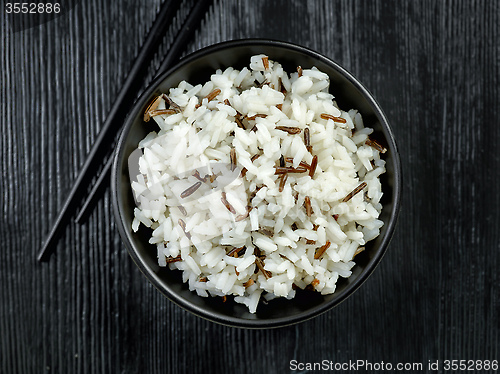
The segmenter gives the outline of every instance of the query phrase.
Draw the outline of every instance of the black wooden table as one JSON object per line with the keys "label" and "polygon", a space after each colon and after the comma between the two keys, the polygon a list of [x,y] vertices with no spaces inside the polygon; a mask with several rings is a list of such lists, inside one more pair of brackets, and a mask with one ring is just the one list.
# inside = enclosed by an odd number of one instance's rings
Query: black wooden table
{"label": "black wooden table", "polygon": [[[314,319],[294,326],[271,330],[244,330],[217,325],[183,311],[154,289],[134,265],[117,235],[108,190],[84,224],[69,223],[50,262],[38,263],[35,257],[81,166],[159,9],[161,0],[85,0],[61,17],[27,30],[13,32],[4,14],[0,21],[2,50],[0,64],[1,197],[0,220],[0,373],[210,373],[277,373],[308,370],[307,363],[339,364],[362,360],[371,365],[406,363],[423,365],[412,372],[460,372],[446,369],[446,360],[500,360],[500,175],[500,72],[500,4],[497,0],[367,1],[216,0],[187,52],[224,40],[253,37],[284,40],[307,46],[337,61],[361,80],[375,96],[390,119],[400,150],[404,173],[403,204],[396,233],[381,264],[365,284],[341,305]],[[168,34],[144,84],[151,80],[172,38]]]}

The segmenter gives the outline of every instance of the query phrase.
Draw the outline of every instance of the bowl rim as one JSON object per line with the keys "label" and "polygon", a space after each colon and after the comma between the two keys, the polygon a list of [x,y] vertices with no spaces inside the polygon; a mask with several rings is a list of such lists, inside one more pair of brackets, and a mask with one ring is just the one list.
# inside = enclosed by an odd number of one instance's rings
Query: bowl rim
{"label": "bowl rim", "polygon": [[[251,38],[253,39],[237,39],[213,44],[198,50],[186,56],[171,68],[159,73],[146,87],[129,111],[120,135],[114,154],[111,177],[111,197],[114,215],[121,238],[134,262],[146,278],[166,297],[180,307],[198,316],[220,324],[229,326],[256,329],[281,327],[298,323],[311,319],[335,307],[356,291],[367,279],[379,264],[386,252],[395,229],[401,204],[402,186],[402,175],[400,158],[394,135],[384,112],[373,96],[363,84],[344,68],[329,58],[304,46],[277,40]],[[394,167],[394,178],[392,202],[393,208],[386,226],[386,232],[372,259],[355,280],[336,295],[331,301],[320,304],[306,311],[290,316],[266,319],[244,319],[212,312],[197,306],[163,287],[160,278],[145,262],[138,254],[133,243],[130,230],[126,230],[123,223],[123,218],[118,201],[119,165],[124,152],[123,145],[131,129],[138,111],[142,109],[144,102],[156,89],[162,82],[185,64],[221,50],[242,46],[274,46],[287,49],[303,54],[330,66],[350,82],[361,94],[366,99],[379,121],[390,152]]]}

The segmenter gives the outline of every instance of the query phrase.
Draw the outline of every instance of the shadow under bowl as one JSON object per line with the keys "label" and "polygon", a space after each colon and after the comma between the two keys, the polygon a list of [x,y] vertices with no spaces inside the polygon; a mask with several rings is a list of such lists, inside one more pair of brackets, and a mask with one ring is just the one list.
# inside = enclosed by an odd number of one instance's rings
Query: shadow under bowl
{"label": "shadow under bowl", "polygon": [[[288,43],[268,40],[247,39],[220,43],[200,50],[184,58],[173,68],[159,75],[138,99],[127,118],[117,146],[113,167],[111,184],[113,204],[117,227],[131,257],[148,280],[166,297],[185,309],[201,317],[226,325],[250,328],[265,328],[289,325],[309,319],[330,309],[351,295],[369,276],[383,257],[395,228],[401,197],[401,169],[399,156],[392,131],[384,114],[372,96],[357,79],[333,61],[309,49]],[[220,297],[201,297],[190,291],[182,281],[181,272],[158,266],[156,246],[148,243],[152,231],[141,225],[141,229],[135,233],[131,229],[135,204],[130,183],[127,162],[129,155],[138,147],[138,143],[150,132],[156,130],[154,121],[143,122],[143,114],[149,102],[161,93],[167,93],[170,88],[175,87],[183,80],[192,84],[205,83],[216,70],[232,66],[238,70],[249,65],[250,57],[260,53],[268,55],[270,60],[278,61],[287,72],[294,72],[299,65],[305,69],[314,66],[330,76],[330,92],[334,95],[339,106],[342,110],[357,109],[362,115],[365,126],[373,128],[374,132],[371,136],[384,145],[388,150],[383,156],[386,162],[386,172],[381,177],[383,196],[381,201],[383,208],[380,218],[384,223],[378,238],[367,243],[365,251],[356,256],[356,263],[349,278],[339,278],[335,293],[324,296],[315,292],[298,290],[296,297],[291,300],[278,298],[265,303],[261,301],[255,314],[249,313],[247,307],[236,303],[229,297],[225,303]]]}

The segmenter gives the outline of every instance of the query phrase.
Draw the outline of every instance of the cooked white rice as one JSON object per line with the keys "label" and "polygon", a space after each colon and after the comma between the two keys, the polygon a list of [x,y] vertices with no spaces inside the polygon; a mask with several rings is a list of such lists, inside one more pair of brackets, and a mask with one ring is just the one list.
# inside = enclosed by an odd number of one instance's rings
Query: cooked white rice
{"label": "cooked white rice", "polygon": [[[141,173],[132,184],[138,205],[134,212],[133,230],[137,231],[140,223],[152,229],[150,243],[157,245],[158,264],[183,271],[183,281],[200,296],[218,296],[235,295],[234,300],[247,306],[254,314],[261,296],[294,298],[296,288],[311,288],[322,294],[334,293],[338,277],[350,277],[355,255],[362,250],[366,242],[378,236],[383,223],[378,218],[382,208],[380,174],[385,173],[385,162],[380,157],[379,149],[366,143],[373,130],[364,127],[361,115],[355,110],[341,111],[329,91],[329,76],[314,67],[287,74],[280,64],[260,54],[251,58],[249,68],[217,70],[205,84],[194,86],[184,81],[169,91],[168,96],[173,103],[171,113],[158,114],[171,106],[162,98],[157,101],[157,112],[148,110],[160,129],[149,134],[138,146],[144,151],[139,163]],[[315,154],[319,163],[311,179],[308,172],[289,173],[280,193],[281,175],[275,175],[282,154],[286,160],[286,167],[299,168],[311,165]],[[346,201],[345,197],[364,182],[367,186]],[[310,133],[311,152],[306,148],[304,134],[306,127]],[[276,127],[298,128],[301,132],[293,135]],[[231,147],[236,156],[237,168],[231,171]],[[310,204],[310,217],[305,206],[306,196]],[[324,120],[324,113],[337,118]],[[209,175],[219,175],[211,183]],[[244,129],[237,125],[237,118],[242,122]],[[196,169],[199,173],[199,179],[192,174]]]}

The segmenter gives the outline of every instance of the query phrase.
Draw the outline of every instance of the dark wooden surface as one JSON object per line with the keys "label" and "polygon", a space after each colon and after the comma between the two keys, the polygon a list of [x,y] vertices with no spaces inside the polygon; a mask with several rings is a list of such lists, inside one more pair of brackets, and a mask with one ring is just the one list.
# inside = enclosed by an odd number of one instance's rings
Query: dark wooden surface
{"label": "dark wooden surface", "polygon": [[[139,272],[125,250],[115,229],[108,190],[84,225],[70,223],[49,263],[36,263],[36,255],[89,150],[159,8],[160,0],[81,1],[74,9],[59,18],[28,30],[12,33],[4,14],[0,19],[2,51],[0,65],[1,198],[0,217],[0,373],[132,373],[189,372],[280,373],[290,371],[290,359],[302,362],[365,360],[372,362],[415,363],[449,359],[500,359],[500,172],[500,72],[500,4],[497,0],[363,1],[217,0],[188,48],[190,52],[219,41],[250,37],[262,37],[296,42],[321,52],[347,68],[369,88],[388,115],[399,145],[404,173],[404,198],[398,226],[386,256],[369,280],[351,297],[330,312],[302,324],[273,330],[251,331],[217,325],[189,314],[161,296]],[[148,81],[161,60],[161,54],[151,65]],[[160,50],[165,51],[173,38],[167,35]]]}

